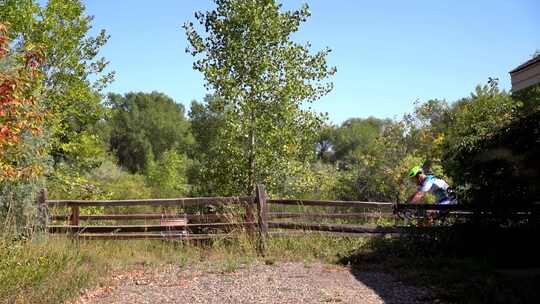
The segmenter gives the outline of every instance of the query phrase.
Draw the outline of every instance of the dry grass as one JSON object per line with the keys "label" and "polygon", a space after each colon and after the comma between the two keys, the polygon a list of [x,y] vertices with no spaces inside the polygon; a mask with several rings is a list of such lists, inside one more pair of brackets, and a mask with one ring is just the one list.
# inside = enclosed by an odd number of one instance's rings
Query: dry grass
{"label": "dry grass", "polygon": [[143,266],[157,268],[162,265],[174,265],[187,268],[196,264],[198,269],[221,273],[231,273],[254,264],[274,265],[284,262],[298,262],[309,265],[314,262],[351,264],[353,268],[389,272],[406,282],[431,287],[441,298],[451,302],[460,300],[467,295],[482,304],[482,299],[520,299],[524,304],[537,293],[532,285],[538,284],[538,276],[530,277],[525,285],[511,278],[497,274],[490,263],[474,257],[460,257],[436,254],[434,244],[429,244],[388,239],[372,239],[337,237],[314,233],[299,237],[274,237],[268,241],[268,250],[265,257],[259,256],[255,247],[246,236],[235,239],[225,239],[191,243],[135,240],[117,241],[73,241],[65,237],[42,237],[27,241],[0,241],[0,303],[61,303],[68,299],[74,299],[83,289],[105,286],[114,274]]}
{"label": "dry grass", "polygon": [[268,264],[286,260],[310,262],[316,260],[333,262],[337,261],[339,252],[346,252],[361,245],[363,241],[359,239],[336,238],[318,235],[299,238],[275,238],[270,241],[268,253],[264,259],[258,256],[255,247],[245,236],[231,240],[227,239],[195,243],[186,243],[143,240],[117,241],[78,241],[63,237],[37,237],[29,241],[10,241],[3,239],[0,244],[0,303],[59,303],[76,296],[82,289],[106,284],[109,276],[116,271],[124,271],[137,266],[155,266],[169,264],[187,267],[194,264],[212,271],[223,272],[232,272],[258,261]]}

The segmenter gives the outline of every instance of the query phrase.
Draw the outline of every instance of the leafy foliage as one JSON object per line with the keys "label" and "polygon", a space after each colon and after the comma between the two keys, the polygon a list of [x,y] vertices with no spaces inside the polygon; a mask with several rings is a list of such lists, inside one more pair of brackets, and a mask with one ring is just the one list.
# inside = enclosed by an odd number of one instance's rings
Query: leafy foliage
{"label": "leafy foliage", "polygon": [[192,102],[189,114],[189,117],[191,125],[191,131],[195,140],[195,150],[194,157],[199,159],[205,156],[207,150],[217,139],[219,129],[223,127],[224,123],[224,111],[220,110],[223,108],[223,101],[219,100],[215,95],[207,95],[202,103],[195,101]]}
{"label": "leafy foliage", "polygon": [[[540,176],[540,164],[537,156],[540,149],[540,111],[533,103],[538,100],[539,96],[537,88],[532,88],[528,91],[515,94],[520,99],[512,98],[508,93],[500,92],[495,88],[484,87],[479,89],[477,94],[458,103],[452,114],[453,122],[449,130],[448,143],[448,149],[445,168],[463,188],[466,200],[476,204],[487,204],[502,207],[530,203],[540,198],[540,190],[538,186],[538,176]],[[524,104],[528,105],[522,111],[521,107]]]}
{"label": "leafy foliage", "polygon": [[338,128],[333,129],[329,135],[327,130],[322,136],[327,136],[330,143],[327,143],[326,151],[328,157],[334,162],[343,167],[346,167],[358,163],[363,155],[372,153],[375,140],[379,137],[384,128],[390,121],[371,117],[366,119],[357,118],[353,118],[346,121]]}
{"label": "leafy foliage", "polygon": [[144,172],[150,162],[160,158],[167,150],[175,150],[180,153],[187,153],[191,150],[194,140],[189,127],[189,123],[185,118],[183,106],[174,102],[172,99],[161,93],[154,92],[150,93],[128,93],[123,96],[116,94],[109,94],[109,103],[111,110],[110,126],[111,130],[110,139],[110,146],[118,158],[120,165],[132,172]]}
{"label": "leafy foliage", "polygon": [[153,188],[152,196],[157,198],[176,197],[181,197],[186,196],[190,191],[190,186],[188,183],[188,171],[191,166],[191,160],[184,155],[179,154],[173,150],[165,151],[159,160],[151,163],[148,167],[146,176],[149,186]]}
{"label": "leafy foliage", "polygon": [[12,50],[7,35],[7,28],[0,22],[0,216],[6,230],[12,228],[20,232],[24,227],[27,233],[32,227],[33,207],[33,200],[35,191],[42,182],[40,178],[47,167],[47,138],[44,120],[47,116],[41,101],[41,88],[40,84],[41,76],[38,69],[43,58],[38,50]]}
{"label": "leafy foliage", "polygon": [[538,114],[540,110],[540,85],[511,94],[499,90],[495,80],[478,87],[473,94],[452,104],[436,99],[416,104],[413,112],[398,120],[370,118],[351,118],[339,126],[325,125],[325,116],[311,110],[310,104],[331,90],[334,85],[327,79],[336,72],[326,62],[330,49],[312,52],[310,45],[297,43],[291,38],[310,15],[308,6],[287,12],[274,0],[215,0],[216,9],[194,14],[200,25],[184,24],[189,47],[186,51],[195,57],[194,68],[204,75],[209,93],[202,102],[192,102],[188,121],[183,106],[161,93],[110,94],[106,105],[101,103],[101,91],[113,77],[104,72],[108,62],[96,56],[109,37],[102,31],[94,37],[89,36],[92,21],[80,0],[51,0],[41,7],[37,0],[0,0],[0,19],[11,22],[10,30],[1,27],[0,48],[0,193],[4,215],[10,210],[24,217],[46,167],[48,152],[55,158],[55,169],[47,175],[51,196],[61,198],[111,198],[164,197],[192,195],[250,195],[255,183],[265,183],[273,196],[403,202],[414,189],[406,174],[408,167],[422,164],[425,170],[442,176],[461,190],[460,200],[468,202],[505,204],[538,200],[540,196],[538,188]]}
{"label": "leafy foliage", "polygon": [[348,120],[339,127],[330,127],[323,131],[317,145],[318,152],[322,159],[335,165],[338,170],[337,175],[338,183],[333,187],[334,196],[346,200],[381,201],[404,201],[412,187],[405,174],[410,166],[424,163],[426,156],[422,154],[414,143],[418,132],[412,132],[417,115],[416,113],[405,115],[404,120],[398,121],[384,120],[373,118],[362,119],[358,118]]}
{"label": "leafy foliage", "polygon": [[204,74],[207,88],[213,90],[220,101],[217,111],[223,113],[224,122],[213,145],[208,147],[208,156],[203,164],[205,179],[217,193],[226,194],[252,193],[254,183],[263,182],[272,190],[277,188],[287,176],[297,174],[304,170],[308,164],[307,160],[313,157],[312,146],[316,132],[321,124],[322,117],[311,111],[302,109],[303,101],[312,102],[331,90],[332,84],[323,81],[336,70],[326,66],[326,57],[331,50],[326,49],[312,55],[309,51],[309,45],[301,45],[291,41],[290,36],[310,14],[307,5],[296,11],[279,12],[281,6],[272,0],[216,0],[217,8],[212,11],[195,13],[195,17],[205,29],[206,36],[200,35],[191,22],[184,25],[190,46],[187,51],[194,56],[202,56],[194,62],[194,68]]}
{"label": "leafy foliage", "polygon": [[43,8],[34,0],[6,0],[0,2],[0,19],[9,22],[12,26],[9,34],[22,49],[34,45],[39,45],[43,53],[43,63],[38,67],[43,75],[43,102],[52,113],[49,120],[51,121],[52,151],[57,160],[67,157],[74,151],[70,146],[72,142],[80,142],[84,139],[78,138],[101,118],[103,114],[99,93],[113,78],[113,73],[103,74],[108,62],[103,58],[97,58],[98,51],[107,41],[108,37],[103,29],[96,37],[87,36],[91,28],[92,17],[85,15],[84,5],[78,0],[49,0]]}
{"label": "leafy foliage", "polygon": [[151,190],[146,184],[144,176],[137,174],[131,174],[120,169],[112,159],[104,159],[99,166],[86,172],[82,172],[65,163],[59,164],[48,180],[49,197],[56,199],[109,199],[148,198],[152,196]]}
{"label": "leafy foliage", "polygon": [[[476,92],[469,97],[458,101],[449,112],[449,122],[444,141],[444,152],[443,157],[445,170],[460,186],[463,193],[462,197],[472,201],[471,193],[467,190],[481,188],[487,193],[494,189],[488,190],[485,180],[472,171],[472,164],[478,164],[484,162],[473,154],[482,153],[483,145],[494,137],[498,131],[506,127],[517,118],[520,103],[512,99],[510,95],[504,92],[500,92],[496,86],[487,86],[477,87]],[[486,149],[486,155],[491,153]],[[496,175],[503,177],[501,173]]]}
{"label": "leafy foliage", "polygon": [[[6,68],[0,71],[0,182],[6,180],[18,180],[31,178],[39,175],[42,169],[36,162],[31,161],[34,155],[44,155],[44,148],[33,144],[30,138],[42,135],[43,131],[44,114],[39,103],[40,85],[39,86],[40,74],[37,69],[43,58],[38,51],[26,51],[22,53],[14,53],[11,59],[15,60],[15,66]],[[0,22],[0,61],[5,61],[9,50],[9,39],[5,36],[7,28]]]}
{"label": "leafy foliage", "polygon": [[516,117],[519,104],[507,93],[499,91],[496,86],[491,87],[486,85],[482,87],[478,86],[475,93],[470,96],[459,101],[454,105],[450,115],[450,123],[445,140],[446,147],[449,148],[449,158],[455,152],[462,150],[471,150],[483,140],[492,136],[495,131],[503,127]]}
{"label": "leafy foliage", "polygon": [[[318,142],[320,159],[339,164],[339,182],[336,188],[339,197],[347,199],[403,202],[414,189],[406,175],[407,169],[414,165],[423,164],[424,170],[443,177],[459,189],[461,202],[505,206],[534,201],[540,198],[537,185],[540,165],[535,161],[538,149],[538,88],[534,87],[512,95],[498,89],[496,83],[491,82],[487,85],[477,87],[475,93],[450,105],[442,100],[431,100],[417,105],[414,112],[405,115],[400,121],[384,123],[380,129],[360,128],[351,126],[351,120],[338,127],[331,127],[324,132]],[[359,150],[355,144],[363,140],[364,144]],[[367,123],[357,118],[353,123],[362,124]]]}
{"label": "leafy foliage", "polygon": [[331,200],[339,198],[339,181],[340,173],[334,165],[317,162],[311,165],[308,169],[300,174],[288,176],[280,188],[277,189],[276,193],[270,193],[270,195],[297,198]]}

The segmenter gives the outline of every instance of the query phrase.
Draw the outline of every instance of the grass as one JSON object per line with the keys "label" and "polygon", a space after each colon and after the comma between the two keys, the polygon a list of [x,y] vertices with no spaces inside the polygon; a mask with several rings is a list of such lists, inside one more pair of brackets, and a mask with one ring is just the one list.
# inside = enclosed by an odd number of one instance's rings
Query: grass
{"label": "grass", "polygon": [[95,254],[90,251],[73,250],[67,242],[48,242],[40,241],[7,243],[3,241],[0,247],[0,295],[1,303],[58,303],[78,293],[81,288],[96,283],[95,279],[106,274],[105,265],[101,264],[99,259],[95,259]]}
{"label": "grass", "polygon": [[[540,277],[536,275],[516,278],[499,272],[501,265],[491,256],[459,254],[458,250],[450,250],[448,246],[429,239],[349,238],[328,236],[315,233],[300,237],[274,237],[269,240],[267,254],[263,257],[258,255],[252,243],[245,237],[194,243],[185,243],[154,241],[74,241],[61,237],[37,237],[29,241],[0,241],[0,303],[60,303],[76,297],[81,290],[105,285],[113,272],[143,267],[152,267],[162,265],[176,265],[180,267],[196,266],[201,269],[221,273],[229,273],[256,263],[263,263],[270,266],[285,261],[301,262],[308,266],[313,262],[318,261],[326,263],[351,265],[352,269],[389,272],[407,283],[430,287],[434,290],[438,299],[446,303],[527,303],[535,301],[539,296]],[[471,240],[463,238],[462,243],[470,244]]]}
{"label": "grass", "polygon": [[259,256],[250,241],[245,236],[238,239],[193,243],[184,243],[143,240],[115,241],[77,241],[62,237],[48,237],[44,236],[25,241],[10,241],[6,239],[0,240],[0,303],[60,303],[77,296],[83,289],[106,285],[108,279],[114,271],[128,270],[137,267],[149,267],[170,264],[186,267],[197,265],[197,267],[221,273],[230,273],[256,262],[272,265],[281,261],[303,261],[307,263],[317,260],[336,262],[338,252],[352,250],[362,243],[359,239],[333,238],[318,236],[313,236],[302,238],[273,238],[268,245],[268,253],[264,258]]}
{"label": "grass", "polygon": [[312,235],[299,237],[274,237],[269,241],[267,257],[274,260],[281,261],[322,261],[328,263],[337,263],[340,257],[340,253],[348,252],[356,248],[362,247],[368,240],[361,238],[334,237],[315,233],[310,234]]}

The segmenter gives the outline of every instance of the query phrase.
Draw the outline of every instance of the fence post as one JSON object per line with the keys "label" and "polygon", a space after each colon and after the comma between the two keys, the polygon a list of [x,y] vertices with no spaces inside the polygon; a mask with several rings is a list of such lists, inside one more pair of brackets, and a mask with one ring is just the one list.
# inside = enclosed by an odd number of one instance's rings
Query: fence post
{"label": "fence post", "polygon": [[74,226],[78,226],[79,224],[79,206],[72,206],[72,212],[70,220],[71,220],[71,225]]}
{"label": "fence post", "polygon": [[44,231],[47,232],[48,218],[48,209],[47,202],[46,204],[48,194],[46,188],[42,188],[38,193],[37,200],[37,226]]}
{"label": "fence post", "polygon": [[250,240],[254,240],[255,228],[255,223],[254,225],[255,219],[254,212],[253,201],[251,201],[245,203],[246,212],[245,215],[245,222],[248,223],[246,226],[247,233]]}
{"label": "fence post", "polygon": [[257,206],[258,224],[259,240],[258,245],[260,253],[264,256],[266,252],[267,247],[268,227],[268,213],[267,196],[264,185],[258,184],[256,187],[256,200]]}

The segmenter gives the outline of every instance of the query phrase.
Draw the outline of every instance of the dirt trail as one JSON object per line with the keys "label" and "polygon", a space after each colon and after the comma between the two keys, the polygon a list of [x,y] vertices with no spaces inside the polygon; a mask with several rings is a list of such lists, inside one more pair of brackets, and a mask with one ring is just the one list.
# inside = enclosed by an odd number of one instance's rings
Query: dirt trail
{"label": "dirt trail", "polygon": [[429,291],[423,289],[404,285],[387,274],[376,272],[365,272],[351,273],[349,268],[317,263],[308,264],[298,263],[283,263],[275,265],[254,264],[230,273],[223,273],[171,266],[154,269],[147,268],[117,277],[115,286],[93,290],[82,296],[75,303],[90,303],[94,304],[111,303],[248,303],[431,303]]}

